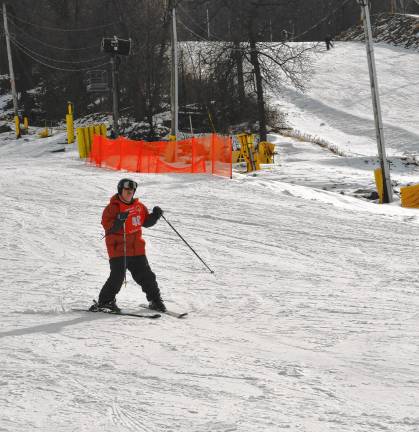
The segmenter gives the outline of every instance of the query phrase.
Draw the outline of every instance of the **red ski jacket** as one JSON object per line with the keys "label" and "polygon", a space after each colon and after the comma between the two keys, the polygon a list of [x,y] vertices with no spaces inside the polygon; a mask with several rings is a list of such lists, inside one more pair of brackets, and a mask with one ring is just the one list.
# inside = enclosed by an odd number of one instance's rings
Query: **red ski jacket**
{"label": "red ski jacket", "polygon": [[[125,223],[126,241],[126,256],[132,256],[145,255],[145,242],[142,236],[142,227],[150,215],[148,209],[136,198],[129,205],[120,200],[118,193],[111,198],[110,202],[103,211],[101,223],[105,230],[106,235],[105,239],[109,258],[114,258],[124,256],[124,242],[123,227],[114,233],[109,233],[119,213],[128,211],[129,213]],[[146,225],[151,227],[151,224]]]}

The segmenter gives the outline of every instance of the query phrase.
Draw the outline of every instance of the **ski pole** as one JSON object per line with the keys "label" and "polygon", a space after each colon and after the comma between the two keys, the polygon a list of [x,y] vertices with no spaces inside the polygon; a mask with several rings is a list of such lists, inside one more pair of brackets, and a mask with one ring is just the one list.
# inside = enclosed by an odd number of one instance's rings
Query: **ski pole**
{"label": "ski pole", "polygon": [[124,250],[124,283],[126,288],[127,283],[126,276],[127,263],[126,248],[126,233],[125,226],[125,222],[124,220],[123,227],[123,232]]}
{"label": "ski pole", "polygon": [[214,273],[214,272],[205,262],[198,254],[188,243],[182,236],[167,219],[166,219],[163,214],[162,217],[173,230],[183,241],[192,251],[198,258],[206,267],[213,275]]}

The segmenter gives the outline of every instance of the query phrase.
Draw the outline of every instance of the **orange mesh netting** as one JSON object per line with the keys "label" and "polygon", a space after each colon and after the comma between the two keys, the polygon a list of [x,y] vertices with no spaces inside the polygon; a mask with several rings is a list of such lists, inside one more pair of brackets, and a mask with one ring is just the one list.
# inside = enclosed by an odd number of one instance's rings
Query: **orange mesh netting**
{"label": "orange mesh netting", "polygon": [[94,135],[92,149],[89,157],[91,162],[98,166],[119,170],[125,170],[133,172],[150,173],[203,173],[232,177],[232,145],[230,137],[213,134],[200,137],[196,137],[183,140],[170,142],[162,141],[157,142],[135,141],[120,137],[114,140],[102,136]]}

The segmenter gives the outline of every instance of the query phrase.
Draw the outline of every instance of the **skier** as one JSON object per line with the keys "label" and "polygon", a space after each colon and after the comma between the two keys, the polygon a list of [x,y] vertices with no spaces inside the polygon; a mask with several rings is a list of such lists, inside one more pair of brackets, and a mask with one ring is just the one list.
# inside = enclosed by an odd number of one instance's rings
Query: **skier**
{"label": "skier", "polygon": [[142,237],[142,227],[148,228],[154,226],[164,212],[159,206],[154,207],[151,214],[144,204],[134,197],[138,184],[131,179],[125,178],[120,180],[117,187],[118,193],[111,197],[110,202],[103,211],[102,218],[102,224],[105,230],[105,236],[110,266],[110,275],[100,292],[98,302],[94,302],[90,309],[92,311],[103,309],[114,312],[120,312],[115,298],[121,288],[125,278],[127,268],[131,273],[133,278],[141,287],[145,293],[151,309],[162,312],[167,310],[161,297],[155,274],[152,272],[145,254],[145,242]]}
{"label": "skier", "polygon": [[325,42],[326,44],[327,50],[330,50],[331,46],[333,48],[332,36],[329,34],[327,34],[325,38]]}

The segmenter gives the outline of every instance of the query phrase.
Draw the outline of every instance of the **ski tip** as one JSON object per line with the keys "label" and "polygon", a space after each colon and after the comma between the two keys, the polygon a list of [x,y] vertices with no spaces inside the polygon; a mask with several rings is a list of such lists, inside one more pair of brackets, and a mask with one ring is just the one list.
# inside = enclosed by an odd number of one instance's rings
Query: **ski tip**
{"label": "ski tip", "polygon": [[[187,316],[188,314],[188,312],[179,313],[169,310],[164,311],[166,312],[161,312],[162,315],[167,315],[171,316],[175,318],[183,318]],[[140,304],[139,306],[142,308],[146,309],[151,310],[147,304]]]}

